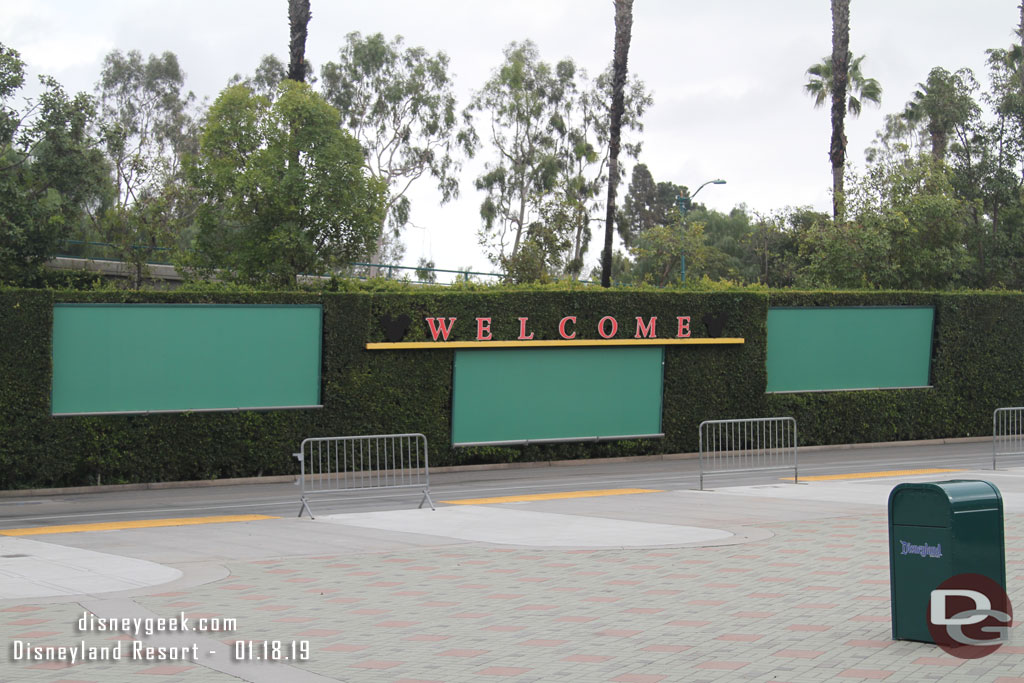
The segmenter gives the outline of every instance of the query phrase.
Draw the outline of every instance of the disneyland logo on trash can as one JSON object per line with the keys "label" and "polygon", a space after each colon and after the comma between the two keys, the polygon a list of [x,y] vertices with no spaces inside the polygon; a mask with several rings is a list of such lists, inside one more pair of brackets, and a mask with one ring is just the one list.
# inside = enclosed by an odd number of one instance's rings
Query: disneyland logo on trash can
{"label": "disneyland logo on trash can", "polygon": [[[992,602],[985,594],[975,590],[955,588],[951,589],[935,589],[930,593],[929,620],[933,625],[945,627],[950,638],[956,642],[964,645],[987,646],[1001,645],[1008,642],[1012,617],[1005,612],[992,609]],[[995,634],[995,638],[972,638],[963,633],[963,627],[983,622],[990,616],[1006,626],[987,626],[979,628],[981,632]],[[951,597],[960,597],[972,600],[975,605],[974,609],[965,610],[951,616],[947,615],[947,600]]]}
{"label": "disneyland logo on trash can", "polygon": [[933,546],[927,544],[919,545],[912,544],[901,540],[902,555],[918,555],[922,557],[942,558],[942,548],[941,544]]}

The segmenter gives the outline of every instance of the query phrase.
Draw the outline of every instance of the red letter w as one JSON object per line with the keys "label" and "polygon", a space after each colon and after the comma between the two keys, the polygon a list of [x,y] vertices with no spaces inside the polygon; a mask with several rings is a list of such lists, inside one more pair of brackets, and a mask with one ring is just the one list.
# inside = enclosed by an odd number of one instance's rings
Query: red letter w
{"label": "red letter w", "polygon": [[455,316],[447,319],[447,325],[444,318],[425,318],[432,335],[433,341],[437,342],[439,334],[442,335],[444,341],[447,341],[456,320]]}

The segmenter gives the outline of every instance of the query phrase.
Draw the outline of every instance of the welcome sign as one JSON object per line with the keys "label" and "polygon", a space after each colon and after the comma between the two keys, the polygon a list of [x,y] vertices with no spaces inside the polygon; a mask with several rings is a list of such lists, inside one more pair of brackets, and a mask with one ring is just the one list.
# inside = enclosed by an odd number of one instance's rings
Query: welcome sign
{"label": "welcome sign", "polygon": [[[405,313],[396,318],[386,315],[381,318],[381,326],[388,341],[365,344],[368,350],[446,348],[521,347],[538,346],[601,346],[695,344],[743,344],[745,339],[721,337],[727,319],[725,315],[705,315],[701,320],[709,333],[707,337],[693,337],[693,321],[690,315],[679,315],[668,318],[656,316],[634,316],[622,319],[609,315],[599,318],[593,329],[583,330],[578,315],[565,315],[550,329],[541,330],[533,324],[528,316],[515,316],[517,335],[511,338],[497,339],[493,330],[495,319],[489,316],[462,321],[457,317],[427,316],[422,319],[426,335],[432,341],[416,342],[402,342],[412,323],[412,318]],[[457,327],[463,334],[463,341],[451,340]],[[467,327],[474,340],[464,340]]]}

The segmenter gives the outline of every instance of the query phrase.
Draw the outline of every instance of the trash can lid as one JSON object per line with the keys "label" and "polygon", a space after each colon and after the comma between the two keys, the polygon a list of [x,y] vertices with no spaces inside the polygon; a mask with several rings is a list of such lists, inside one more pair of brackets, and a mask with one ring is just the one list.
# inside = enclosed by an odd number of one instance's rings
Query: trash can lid
{"label": "trash can lid", "polygon": [[952,523],[954,513],[996,509],[1002,515],[1002,499],[998,488],[990,482],[979,480],[951,480],[940,482],[914,483],[902,483],[893,488],[889,497],[889,511],[890,523],[923,526],[949,527]]}

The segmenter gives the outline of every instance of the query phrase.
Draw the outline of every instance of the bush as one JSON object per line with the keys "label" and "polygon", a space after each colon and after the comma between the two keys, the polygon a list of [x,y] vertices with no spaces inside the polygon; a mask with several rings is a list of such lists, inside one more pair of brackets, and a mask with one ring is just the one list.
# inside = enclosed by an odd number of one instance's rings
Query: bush
{"label": "bush", "polygon": [[[697,426],[702,420],[790,415],[798,420],[801,445],[989,435],[992,409],[1024,401],[1023,295],[1014,293],[782,292],[704,287],[677,290],[625,289],[604,290],[567,282],[542,286],[380,287],[376,290],[338,284],[336,292],[257,292],[238,287],[197,287],[175,292],[93,291],[0,289],[0,466],[0,487],[15,488],[269,475],[295,472],[297,462],[290,455],[304,437],[414,432],[427,434],[433,466],[697,451]],[[323,304],[322,409],[267,412],[55,417],[50,416],[52,311],[54,302],[301,304]],[[386,341],[379,319],[403,314],[414,320],[405,341],[430,341],[425,316],[458,318],[451,340],[475,339],[475,317],[491,317],[494,339],[517,338],[519,316],[528,316],[537,338],[556,338],[560,318],[575,314],[579,338],[596,337],[596,322],[606,314],[631,323],[638,316],[659,316],[659,326],[679,315],[691,315],[694,336],[707,336],[701,320],[705,314],[728,315],[724,336],[745,337],[745,345],[666,346],[661,439],[610,443],[547,444],[518,448],[451,448],[452,350],[366,351],[365,343]],[[931,389],[790,394],[765,394],[766,316],[770,306],[849,306],[854,305],[934,305],[936,310]]]}

